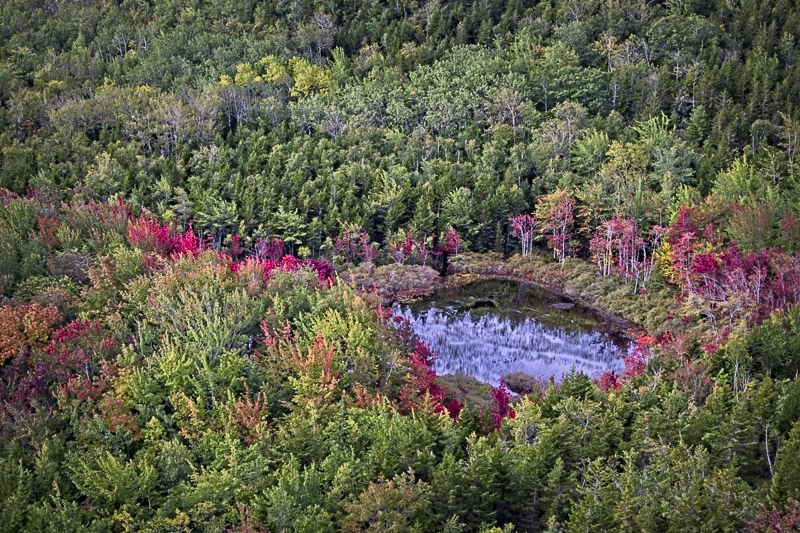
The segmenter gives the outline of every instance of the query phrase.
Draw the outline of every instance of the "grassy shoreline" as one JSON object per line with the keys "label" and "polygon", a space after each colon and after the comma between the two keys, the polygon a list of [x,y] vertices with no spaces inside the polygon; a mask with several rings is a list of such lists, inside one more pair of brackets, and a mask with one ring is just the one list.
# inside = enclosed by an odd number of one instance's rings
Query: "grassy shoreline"
{"label": "grassy shoreline", "polygon": [[676,293],[672,288],[657,280],[650,283],[645,294],[633,294],[633,284],[624,282],[613,276],[603,277],[586,260],[568,259],[563,263],[556,262],[543,253],[534,253],[524,257],[517,254],[507,258],[497,252],[482,253],[464,253],[451,257],[447,275],[443,277],[430,267],[419,265],[350,266],[340,269],[340,278],[353,284],[360,290],[376,292],[386,304],[410,301],[429,296],[438,289],[449,286],[462,286],[481,281],[495,279],[525,283],[557,295],[589,309],[627,335],[633,338],[643,333],[656,335],[681,326],[680,321],[672,317]]}
{"label": "grassy shoreline", "polygon": [[603,277],[585,260],[569,258],[563,263],[554,262],[547,254],[534,253],[524,257],[518,254],[504,260],[501,254],[463,254],[451,259],[451,283],[463,283],[475,276],[489,277],[527,283],[561,296],[577,304],[590,309],[632,336],[643,332],[656,335],[680,326],[679,321],[672,317],[676,293],[672,288],[658,281],[650,283],[645,294],[634,294],[632,283],[626,283],[614,276]]}

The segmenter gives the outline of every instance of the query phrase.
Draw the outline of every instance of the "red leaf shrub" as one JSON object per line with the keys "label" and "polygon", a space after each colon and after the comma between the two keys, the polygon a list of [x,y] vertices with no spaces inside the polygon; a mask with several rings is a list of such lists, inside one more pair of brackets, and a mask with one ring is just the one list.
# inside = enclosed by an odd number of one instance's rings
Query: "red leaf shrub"
{"label": "red leaf shrub", "polygon": [[619,377],[614,370],[609,370],[602,374],[597,380],[597,384],[600,389],[606,393],[609,393],[610,391],[619,389],[622,385]]}
{"label": "red leaf shrub", "polygon": [[516,415],[515,411],[510,406],[510,394],[507,389],[505,383],[501,380],[499,387],[492,388],[491,394],[494,404],[490,411],[491,419],[491,429],[499,430],[503,419],[507,417],[513,419]]}
{"label": "red leaf shrub", "polygon": [[444,237],[445,244],[444,249],[447,253],[452,253],[457,255],[462,246],[462,241],[461,237],[457,231],[451,226],[450,226],[446,233]]}
{"label": "red leaf shrub", "polygon": [[66,383],[72,376],[85,376],[87,382],[91,383],[101,362],[110,360],[115,347],[113,339],[102,327],[99,321],[77,320],[72,322],[65,327],[55,332],[51,344],[45,349],[37,362],[45,368],[50,378],[61,383]]}
{"label": "red leaf shrub", "polygon": [[747,526],[749,531],[753,533],[795,533],[800,532],[800,502],[790,498],[784,510],[774,506],[771,510],[766,511],[759,515],[752,521],[745,520],[744,522]]}
{"label": "red leaf shrub", "polygon": [[167,256],[175,252],[178,238],[172,230],[166,225],[161,225],[156,221],[143,216],[131,221],[128,226],[127,239],[130,245],[141,250],[146,253],[153,253],[163,256]]}
{"label": "red leaf shrub", "polygon": [[629,380],[643,373],[648,361],[652,355],[653,347],[658,344],[657,339],[651,336],[643,335],[636,339],[634,346],[629,355],[625,357],[624,362],[623,380]]}
{"label": "red leaf shrub", "polygon": [[246,393],[243,398],[235,401],[226,406],[232,424],[241,438],[246,444],[251,445],[257,442],[261,435],[261,431],[265,424],[266,417],[268,413],[267,397],[263,392],[259,392],[253,399],[249,390],[246,386]]}
{"label": "red leaf shrub", "polygon": [[269,259],[276,262],[284,255],[285,245],[283,240],[274,237],[269,240],[259,239],[254,246],[256,258],[263,260]]}

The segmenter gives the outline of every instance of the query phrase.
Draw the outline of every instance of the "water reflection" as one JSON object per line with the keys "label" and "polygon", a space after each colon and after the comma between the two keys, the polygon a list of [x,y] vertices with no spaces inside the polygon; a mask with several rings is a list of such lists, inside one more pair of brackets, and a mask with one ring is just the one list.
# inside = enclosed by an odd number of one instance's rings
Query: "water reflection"
{"label": "water reflection", "polygon": [[[472,285],[458,293],[438,294],[433,300],[411,306],[396,306],[395,312],[407,318],[415,331],[438,356],[434,369],[440,375],[462,372],[495,386],[506,373],[520,371],[539,377],[559,379],[573,367],[595,378],[607,370],[621,371],[623,364],[621,352],[628,350],[628,343],[611,332],[584,309],[553,309],[553,300],[531,289],[513,284],[493,282],[487,286],[483,284]],[[477,308],[475,302],[492,306]]]}

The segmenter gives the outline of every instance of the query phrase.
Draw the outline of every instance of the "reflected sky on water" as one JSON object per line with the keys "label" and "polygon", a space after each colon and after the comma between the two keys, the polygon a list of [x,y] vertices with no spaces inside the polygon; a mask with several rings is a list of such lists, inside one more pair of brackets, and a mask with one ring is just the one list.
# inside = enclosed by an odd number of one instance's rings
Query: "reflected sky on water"
{"label": "reflected sky on water", "polygon": [[439,291],[432,299],[411,305],[395,306],[395,313],[409,319],[414,330],[438,356],[434,369],[440,375],[462,372],[495,386],[506,373],[517,371],[544,378],[555,377],[557,381],[573,367],[594,378],[609,370],[621,371],[623,367],[622,353],[628,351],[630,343],[585,308],[557,309],[566,302],[529,286],[508,282],[492,281],[476,283],[460,289]]}

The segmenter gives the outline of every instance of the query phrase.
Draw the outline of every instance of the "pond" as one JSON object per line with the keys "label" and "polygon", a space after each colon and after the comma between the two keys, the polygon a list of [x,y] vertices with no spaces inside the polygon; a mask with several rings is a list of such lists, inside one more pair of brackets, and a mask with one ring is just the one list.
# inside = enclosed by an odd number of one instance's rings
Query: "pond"
{"label": "pond", "polygon": [[408,319],[417,335],[438,355],[434,368],[439,375],[464,373],[493,386],[499,385],[501,377],[511,372],[521,372],[540,378],[554,377],[557,381],[573,368],[595,378],[608,370],[622,371],[623,357],[630,349],[630,341],[590,310],[573,304],[558,296],[525,284],[495,280],[475,282],[463,287],[441,289],[431,298],[408,305],[395,305],[394,312]]}

